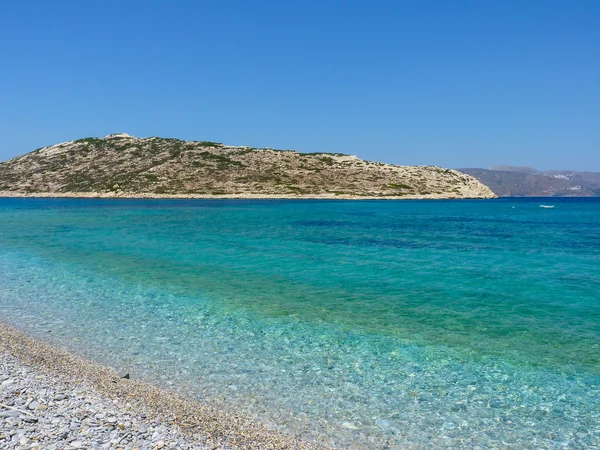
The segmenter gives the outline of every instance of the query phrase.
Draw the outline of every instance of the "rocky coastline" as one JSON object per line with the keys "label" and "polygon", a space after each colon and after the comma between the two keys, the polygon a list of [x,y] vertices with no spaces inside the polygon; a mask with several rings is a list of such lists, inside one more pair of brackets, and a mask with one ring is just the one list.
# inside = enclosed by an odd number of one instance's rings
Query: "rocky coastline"
{"label": "rocky coastline", "polygon": [[110,199],[213,199],[232,200],[241,199],[254,200],[278,200],[293,199],[316,200],[439,200],[464,199],[464,197],[460,197],[449,194],[410,195],[402,196],[387,196],[383,197],[377,196],[337,195],[310,195],[292,194],[288,195],[280,194],[258,194],[254,193],[234,194],[213,195],[209,194],[167,194],[145,193],[103,192],[26,192],[0,191],[0,198],[87,198]]}

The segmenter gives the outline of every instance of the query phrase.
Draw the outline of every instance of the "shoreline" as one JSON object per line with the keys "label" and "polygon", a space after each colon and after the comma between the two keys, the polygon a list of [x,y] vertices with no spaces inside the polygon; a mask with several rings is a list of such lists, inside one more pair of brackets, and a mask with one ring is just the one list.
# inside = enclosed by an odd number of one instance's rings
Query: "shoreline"
{"label": "shoreline", "polygon": [[485,200],[498,198],[497,196],[491,197],[470,197],[441,194],[414,195],[394,196],[369,196],[351,195],[311,194],[306,195],[290,194],[225,194],[221,195],[203,194],[172,194],[101,192],[77,192],[57,193],[59,192],[47,193],[43,192],[37,193],[28,193],[8,191],[0,191],[0,198],[85,198],[108,199],[245,199],[250,200],[271,199],[275,200],[296,199],[319,200],[459,200]]}
{"label": "shoreline", "polygon": [[[5,397],[15,379],[15,372],[31,374],[25,378],[17,376],[16,382],[46,382],[40,392],[48,392],[58,385],[58,392],[68,390],[67,398],[73,393],[81,398],[96,399],[97,405],[92,401],[92,407],[117,408],[116,416],[133,417],[132,422],[146,422],[154,424],[167,438],[152,442],[150,447],[142,445],[140,448],[169,448],[167,441],[175,442],[175,448],[280,449],[323,449],[324,447],[282,434],[233,411],[228,411],[182,397],[143,380],[122,378],[113,370],[79,356],[64,349],[32,337],[12,326],[0,321],[0,350],[2,354],[2,376],[0,394]],[[47,422],[65,414],[55,412],[57,402],[30,398],[24,406],[18,406],[15,392],[0,405],[0,414],[8,420],[18,417],[35,431],[37,421],[28,417],[42,414]],[[79,443],[82,439],[64,436],[62,441],[59,435],[58,443],[60,448],[79,448],[70,441]],[[125,424],[112,422],[107,425],[112,432],[133,433]],[[41,404],[42,407],[31,408],[31,401]],[[18,441],[6,442],[21,448]],[[0,425],[0,439],[8,437],[3,433]],[[117,445],[109,448],[137,448]],[[40,448],[33,446],[31,440],[26,448]],[[9,404],[14,396],[14,405]],[[83,444],[82,448],[93,448]],[[48,443],[38,442],[45,447]],[[21,439],[31,439],[24,435]],[[82,424],[80,432],[86,427]],[[153,425],[142,425],[147,428]]]}

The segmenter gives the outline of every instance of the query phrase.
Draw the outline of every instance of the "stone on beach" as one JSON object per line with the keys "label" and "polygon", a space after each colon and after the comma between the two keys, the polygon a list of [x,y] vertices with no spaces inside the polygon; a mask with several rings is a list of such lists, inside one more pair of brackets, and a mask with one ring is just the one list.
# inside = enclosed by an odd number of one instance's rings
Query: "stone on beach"
{"label": "stone on beach", "polygon": [[36,401],[32,401],[28,406],[28,409],[33,410],[37,409],[40,405],[40,403]]}

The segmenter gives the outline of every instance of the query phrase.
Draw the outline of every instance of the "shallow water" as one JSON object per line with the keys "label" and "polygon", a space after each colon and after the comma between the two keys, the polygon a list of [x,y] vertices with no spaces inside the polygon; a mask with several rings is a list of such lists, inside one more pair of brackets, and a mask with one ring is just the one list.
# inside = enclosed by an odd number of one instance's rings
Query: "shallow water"
{"label": "shallow water", "polygon": [[273,201],[0,199],[0,311],[4,320],[98,360],[210,402],[224,402],[279,429],[328,444],[366,448],[444,447],[589,448],[600,447],[600,199],[553,199],[554,209],[539,208],[550,200],[508,199],[485,201]]}

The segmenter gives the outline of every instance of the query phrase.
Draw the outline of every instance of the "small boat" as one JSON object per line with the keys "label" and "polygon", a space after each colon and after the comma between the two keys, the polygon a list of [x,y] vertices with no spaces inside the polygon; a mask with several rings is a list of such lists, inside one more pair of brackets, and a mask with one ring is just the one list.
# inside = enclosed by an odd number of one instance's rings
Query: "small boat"
{"label": "small boat", "polygon": [[554,208],[554,205],[538,205],[542,208],[546,208],[549,209]]}

